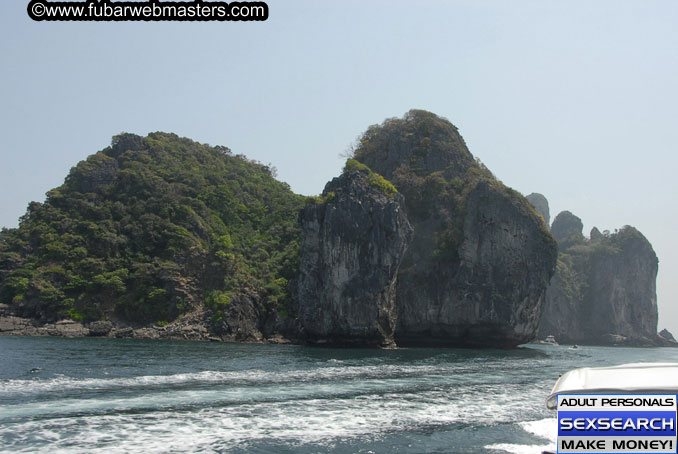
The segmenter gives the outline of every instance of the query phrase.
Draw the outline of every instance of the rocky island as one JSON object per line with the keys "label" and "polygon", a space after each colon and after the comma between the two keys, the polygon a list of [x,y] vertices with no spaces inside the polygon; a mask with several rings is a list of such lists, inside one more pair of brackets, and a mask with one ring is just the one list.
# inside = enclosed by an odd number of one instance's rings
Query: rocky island
{"label": "rocky island", "polygon": [[[486,167],[472,156],[456,128],[448,121],[424,111],[410,111],[404,118],[388,120],[367,130],[341,176],[326,187],[319,205],[302,211],[302,265],[298,300],[302,329],[316,341],[344,345],[346,328],[339,322],[360,309],[363,316],[354,326],[378,326],[382,344],[390,344],[392,338],[398,346],[442,346],[511,347],[531,340],[536,333],[545,291],[553,273],[556,257],[556,244],[543,221],[525,198],[496,179]],[[357,295],[380,294],[379,298],[369,297],[369,307]],[[379,199],[390,208],[386,215],[374,199]],[[351,182],[373,180],[372,188]],[[318,250],[323,251],[325,259],[318,259]],[[318,288],[333,294],[319,295]]]}
{"label": "rocky island", "polygon": [[[636,229],[627,225],[612,233],[593,227],[588,238],[583,235],[583,224],[580,218],[567,210],[556,215],[550,230],[558,242],[559,251],[556,272],[546,294],[546,301],[539,328],[539,338],[554,335],[559,342],[581,344],[649,346],[676,346],[675,342],[668,331],[657,334],[658,316],[656,290],[656,277],[658,269],[658,259],[649,241]],[[548,217],[548,202],[540,193],[529,198],[537,210]]]}
{"label": "rocky island", "polygon": [[48,192],[44,203],[31,202],[17,229],[3,229],[0,235],[0,330],[9,334],[48,334],[258,341],[276,336],[287,321],[286,312],[290,301],[289,282],[296,277],[299,265],[300,229],[296,218],[306,198],[293,193],[287,185],[274,179],[271,168],[230,152],[228,148],[207,146],[168,133],[151,133],[146,138],[127,133],[114,137],[110,146],[72,167],[63,185]]}
{"label": "rocky island", "polygon": [[569,212],[559,213],[549,231],[548,201],[539,194],[522,195],[501,183],[469,150],[454,124],[429,112],[414,109],[401,118],[389,119],[365,130],[341,174],[328,183],[319,197],[298,196],[276,179],[272,168],[221,147],[213,147],[165,133],[150,133],[146,138],[126,133],[114,137],[111,145],[74,166],[62,186],[49,191],[44,203],[31,202],[17,229],[3,229],[0,235],[0,334],[200,339],[257,342],[294,342],[321,345],[380,347],[415,346],[513,347],[540,335],[553,334],[565,342],[656,344],[658,338],[654,281],[658,262],[647,240],[630,226],[612,235],[594,230],[589,241],[583,238],[581,221]]}

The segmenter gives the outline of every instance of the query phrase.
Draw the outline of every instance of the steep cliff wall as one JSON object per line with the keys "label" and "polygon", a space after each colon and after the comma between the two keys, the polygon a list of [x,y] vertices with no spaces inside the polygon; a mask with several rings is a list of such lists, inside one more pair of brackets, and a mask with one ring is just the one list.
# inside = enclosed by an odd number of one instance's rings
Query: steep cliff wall
{"label": "steep cliff wall", "polygon": [[539,329],[539,337],[554,335],[559,342],[611,345],[663,345],[668,343],[657,335],[656,277],[658,268],[658,259],[649,241],[635,228],[626,226],[614,234],[602,233],[593,227],[590,240],[583,237],[581,219],[569,212],[561,212],[554,221],[552,230],[559,243],[559,256],[555,275],[546,293],[546,302]]}
{"label": "steep cliff wall", "polygon": [[551,227],[551,231],[556,241],[560,244],[567,240],[572,240],[569,242],[579,242],[583,240],[583,224],[580,218],[569,211],[563,211],[557,215]]}
{"label": "steep cliff wall", "polygon": [[307,204],[300,214],[302,230],[302,257],[298,289],[299,302],[298,309],[300,322],[303,329],[302,337],[313,344],[376,346],[394,346],[393,335],[396,321],[395,292],[397,272],[412,231],[401,205],[403,201],[402,195],[387,192],[370,180],[371,174],[366,170],[348,171],[328,183],[320,200]]}
{"label": "steep cliff wall", "polygon": [[[352,332],[350,326],[374,326],[374,315],[354,317],[344,327],[336,314],[346,317],[347,304],[359,295],[365,295],[362,305],[388,307],[393,303],[394,338],[398,345],[467,346],[511,347],[532,339],[536,332],[546,287],[553,273],[556,257],[556,245],[542,219],[522,196],[499,182],[483,164],[473,158],[455,127],[446,120],[424,111],[410,111],[403,119],[388,119],[381,125],[370,127],[361,138],[355,159],[392,182],[404,199],[398,200],[415,231],[408,248],[379,243],[362,237],[381,223],[363,215],[366,225],[346,236],[343,225],[355,222],[361,211],[351,207],[363,204],[364,193],[348,194],[341,202],[346,208],[337,209],[334,203],[315,208],[306,208],[302,216],[302,273],[299,302],[302,322],[311,336],[324,337],[329,332],[366,338],[364,331]],[[356,252],[362,243],[391,257],[390,265],[403,250],[402,265],[378,278],[366,278],[377,260]],[[393,288],[389,287],[389,298],[376,298],[387,283],[395,282],[395,300],[391,299]],[[333,186],[326,189],[324,195],[334,191]],[[360,276],[353,282],[346,276]],[[341,293],[353,292],[349,299]]]}
{"label": "steep cliff wall", "polygon": [[[535,335],[542,307],[544,291],[551,277],[556,254],[554,242],[543,228],[543,223],[522,202],[518,195],[500,190],[483,180],[472,189],[464,209],[462,240],[452,261],[436,257],[436,243],[421,241],[408,252],[399,276],[397,299],[399,322],[395,337],[399,345],[431,345],[511,347],[531,340]],[[428,219],[415,224],[415,237],[427,237],[432,221]]]}
{"label": "steep cliff wall", "polygon": [[545,196],[539,193],[532,193],[526,196],[526,198],[532,205],[535,209],[539,215],[541,215],[546,225],[546,226],[550,226],[550,213],[548,201]]}

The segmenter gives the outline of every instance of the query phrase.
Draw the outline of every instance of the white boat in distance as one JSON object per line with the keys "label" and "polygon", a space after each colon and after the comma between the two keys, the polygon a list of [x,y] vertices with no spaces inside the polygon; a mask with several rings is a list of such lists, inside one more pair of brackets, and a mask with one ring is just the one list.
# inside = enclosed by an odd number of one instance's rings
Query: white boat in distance
{"label": "white boat in distance", "polygon": [[553,335],[549,335],[543,340],[538,340],[534,341],[534,343],[541,344],[552,345],[557,346],[559,345],[554,336]]}

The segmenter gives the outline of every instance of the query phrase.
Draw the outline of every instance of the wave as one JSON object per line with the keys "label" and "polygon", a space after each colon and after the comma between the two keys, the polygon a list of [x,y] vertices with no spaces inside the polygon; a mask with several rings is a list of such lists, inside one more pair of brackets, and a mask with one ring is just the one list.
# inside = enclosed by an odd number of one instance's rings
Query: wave
{"label": "wave", "polygon": [[541,439],[549,441],[548,443],[538,444],[523,444],[501,443],[492,444],[485,446],[485,449],[502,451],[514,454],[534,454],[549,450],[554,451],[557,443],[557,420],[554,418],[546,418],[538,420],[522,422],[518,424],[521,429]]}
{"label": "wave", "polygon": [[210,386],[194,386],[183,389],[164,388],[154,381],[154,386],[146,389],[129,387],[124,390],[107,388],[86,393],[81,390],[72,393],[52,392],[48,398],[24,400],[1,406],[1,421],[12,421],[21,418],[43,418],[68,415],[103,415],[122,412],[148,412],[167,409],[188,410],[223,407],[254,403],[278,403],[307,401],[314,399],[339,399],[344,398],[365,399],[380,399],[384,396],[433,404],[441,400],[459,403],[480,399],[488,409],[492,407],[498,393],[514,392],[518,401],[527,399],[520,384],[492,383],[460,383],[456,377],[416,374],[387,376],[380,374],[367,381],[362,374],[358,380],[355,374],[345,372],[332,375],[333,380],[323,381],[314,380],[284,381],[269,383],[256,382],[256,386],[239,384],[234,384],[232,380],[215,382]]}
{"label": "wave", "polygon": [[510,386],[488,388],[480,394],[471,390],[462,394],[433,390],[420,393],[369,394],[348,398],[341,397],[300,400],[291,397],[285,401],[241,404],[235,406],[198,408],[184,411],[158,409],[145,413],[119,413],[51,418],[47,420],[33,419],[3,425],[0,429],[0,444],[13,452],[21,452],[21,446],[30,446],[33,452],[48,451],[53,454],[64,452],[86,452],[73,450],[73,446],[87,446],[88,452],[219,452],[259,441],[274,439],[278,442],[305,443],[360,437],[366,440],[375,440],[389,433],[401,431],[428,431],[459,425],[506,423],[515,420],[515,409],[525,405],[524,397]]}
{"label": "wave", "polygon": [[[156,369],[147,369],[136,376],[99,376],[81,378],[70,376],[41,377],[45,372],[15,379],[0,380],[0,453],[42,452],[51,454],[74,453],[172,452],[236,453],[255,452],[324,452],[329,451],[353,452],[372,443],[386,449],[396,446],[417,448],[416,440],[429,438],[434,444],[466,437],[467,431],[488,430],[493,438],[479,438],[478,448],[491,441],[515,441],[515,437],[497,432],[497,428],[514,427],[536,436],[543,428],[538,418],[544,415],[543,399],[553,383],[545,373],[526,375],[525,370],[543,370],[544,358],[494,358],[418,357],[408,362],[394,357],[330,359],[314,350],[311,357],[292,358],[271,356],[246,363],[249,370],[218,370],[219,366],[234,368],[245,361],[201,361],[197,367],[208,367],[214,370],[159,375],[140,375]],[[112,367],[123,374],[145,369],[123,369]],[[510,451],[526,447],[502,445]],[[523,426],[514,426],[514,421],[529,421]],[[178,367],[185,367],[186,362],[177,361]]]}
{"label": "wave", "polygon": [[297,382],[307,382],[352,379],[382,379],[418,376],[442,376],[455,377],[459,382],[472,380],[467,374],[480,371],[487,372],[492,368],[487,364],[479,364],[474,367],[467,365],[435,365],[405,366],[398,365],[330,366],[306,370],[302,369],[288,371],[272,372],[259,369],[232,371],[207,371],[166,375],[154,375],[114,378],[79,378],[60,376],[49,379],[20,379],[0,380],[0,398],[16,395],[23,395],[35,393],[49,393],[55,391],[74,391],[163,387],[187,385],[193,386],[223,384],[243,385],[254,384],[252,385]]}

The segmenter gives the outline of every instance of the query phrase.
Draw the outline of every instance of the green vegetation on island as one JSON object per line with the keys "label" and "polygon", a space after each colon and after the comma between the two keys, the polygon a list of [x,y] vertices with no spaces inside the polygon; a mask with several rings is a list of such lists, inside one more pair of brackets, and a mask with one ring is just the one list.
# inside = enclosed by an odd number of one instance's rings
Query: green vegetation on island
{"label": "green vegetation on island", "polygon": [[397,191],[393,184],[382,176],[374,172],[367,166],[354,159],[348,159],[343,170],[344,172],[357,171],[367,173],[370,186],[374,187],[386,195],[391,196],[395,195]]}
{"label": "green vegetation on island", "polygon": [[[541,218],[520,193],[505,185],[477,158],[473,157],[455,126],[446,119],[427,111],[411,110],[402,118],[389,118],[379,125],[370,126],[358,140],[345,168],[351,170],[366,169],[383,179],[387,184],[404,195],[409,218],[415,222],[433,218],[442,224],[435,233],[436,246],[434,257],[445,262],[454,262],[458,260],[458,249],[464,239],[463,226],[470,195],[482,183],[509,201],[520,212]],[[540,234],[546,242],[553,242],[548,226],[542,223]]]}
{"label": "green vegetation on island", "polygon": [[72,168],[63,185],[48,192],[45,203],[31,202],[17,229],[3,229],[0,235],[0,302],[10,305],[18,314],[45,322],[65,318],[86,322],[103,319],[117,319],[139,324],[152,323],[164,324],[203,305],[211,312],[212,322],[218,324],[233,299],[244,294],[257,303],[261,310],[284,309],[290,298],[289,282],[296,274],[299,262],[300,232],[296,217],[306,198],[294,194],[287,185],[276,180],[270,167],[232,154],[228,148],[204,145],[168,133],[152,133],[147,138],[125,133],[114,137],[111,146],[89,157]]}
{"label": "green vegetation on island", "polygon": [[[536,305],[555,267],[555,244],[542,219],[519,193],[503,185],[469,150],[451,122],[426,111],[414,110],[401,117],[367,129],[344,166],[344,173],[329,183],[320,197],[306,197],[294,194],[287,185],[276,180],[273,168],[231,153],[229,149],[200,144],[171,134],[153,133],[145,137],[125,133],[113,138],[112,145],[75,165],[61,186],[48,192],[44,203],[31,203],[17,228],[0,231],[0,316],[7,317],[8,332],[100,336],[304,342],[309,339],[310,320],[326,323],[329,313],[315,308],[320,295],[334,297],[338,288],[346,289],[338,303],[357,305],[336,315],[335,321],[346,328],[349,338],[336,338],[337,343],[365,341],[371,345],[403,344],[512,346],[532,338],[539,311],[523,311],[525,301]],[[349,313],[363,314],[372,297],[383,303],[381,314],[392,314],[397,301],[399,318],[380,318],[381,329],[356,336]],[[420,313],[440,314],[422,325]],[[486,326],[495,326],[497,335],[488,338]],[[469,316],[462,320],[453,315],[462,312]]]}

